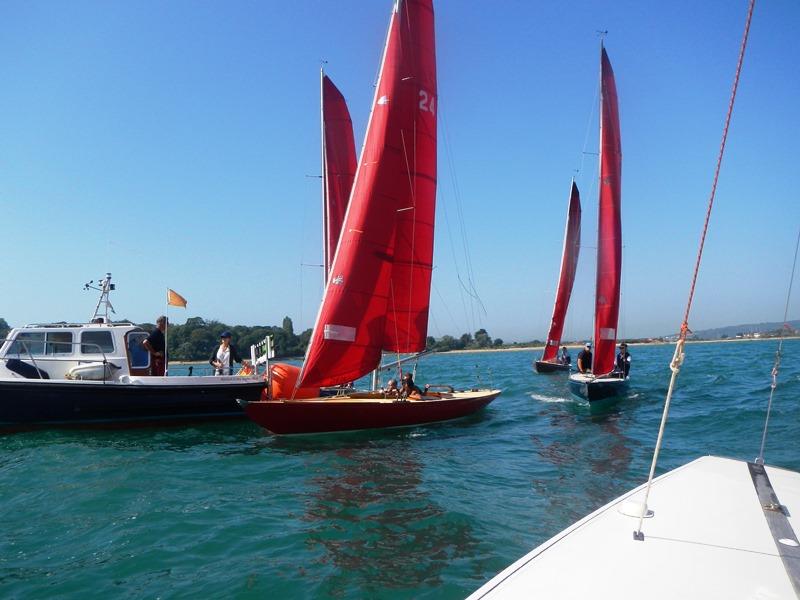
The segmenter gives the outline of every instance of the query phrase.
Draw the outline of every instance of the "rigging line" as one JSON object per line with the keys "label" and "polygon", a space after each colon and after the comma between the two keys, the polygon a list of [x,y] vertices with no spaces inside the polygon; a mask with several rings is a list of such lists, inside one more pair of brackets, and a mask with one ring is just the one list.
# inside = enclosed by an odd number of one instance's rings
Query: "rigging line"
{"label": "rigging line", "polygon": [[[465,275],[467,284],[465,284],[459,269],[457,267],[457,276],[460,285],[469,298],[477,303],[481,311],[486,315],[486,310],[475,285],[474,278],[474,273],[471,256],[467,242],[467,236],[464,216],[459,184],[455,174],[455,168],[447,128],[442,117],[445,134],[445,144],[454,192],[456,199],[456,206],[459,230],[460,231],[465,264]],[[471,328],[475,329],[477,325],[476,310],[474,302],[470,302],[470,314],[466,316],[471,317]]]}
{"label": "rigging line", "polygon": [[770,391],[761,443],[759,454],[755,461],[758,464],[764,464],[764,452],[774,393],[777,386],[777,377],[780,365],[785,331],[788,326],[788,312],[794,278],[797,264],[798,248],[800,248],[800,231],[798,231],[794,257],[787,295],[784,314],[779,343],[775,355],[775,360],[771,375],[772,379],[770,387]]}
{"label": "rigging line", "polygon": [[688,321],[708,227],[729,128],[748,39],[751,21],[756,0],[750,0],[732,88],[711,190],[689,295],[686,310],[670,368],[672,373],[665,401],[664,409],[657,438],[637,530],[634,533],[634,538],[640,541],[644,539],[642,528],[643,521],[647,511],[647,503],[653,479],[676,380],[685,356],[684,348],[688,331]]}
{"label": "rigging line", "polygon": [[[409,160],[404,131],[400,130],[405,162],[408,176],[412,205],[414,208],[414,213],[412,217],[411,240],[411,256],[409,268],[408,283],[408,290],[406,312],[406,334],[405,347],[409,345],[411,330],[411,312],[413,277],[415,262],[416,225],[417,221],[416,210],[416,176],[412,176],[411,166]],[[414,125],[412,149],[414,153],[414,172],[416,175],[416,122]],[[397,245],[399,238],[399,232],[395,232],[395,245]],[[396,330],[395,337],[398,347],[400,347],[400,342]],[[395,312],[395,323],[398,318]]]}
{"label": "rigging line", "polygon": [[598,78],[595,91],[585,132],[584,142],[580,158],[580,163],[577,172],[580,177],[581,187],[583,186],[583,181],[584,165],[589,139],[590,134],[594,120],[595,107],[597,106],[600,87],[600,82]]}
{"label": "rigging line", "polygon": [[[438,113],[441,118],[443,137],[445,144],[445,153],[447,158],[454,198],[457,214],[459,201],[458,197],[457,182],[455,178],[453,160],[450,148],[449,135],[445,117],[440,108]],[[456,250],[456,246],[453,239],[453,235],[446,204],[443,204],[444,214],[447,224],[448,238],[450,242],[457,279],[463,291],[465,290],[461,277],[461,270],[459,264],[459,259]],[[469,324],[474,325],[474,319],[470,322],[470,315],[467,307],[467,303],[462,292],[460,295],[465,318]]]}
{"label": "rigging line", "polygon": [[[474,283],[474,272],[472,262],[471,255],[467,241],[467,237],[459,184],[455,174],[455,168],[447,129],[444,117],[440,109],[439,113],[442,119],[445,136],[445,144],[456,200],[457,214],[459,218],[459,225],[462,241],[462,246],[464,254],[467,280],[474,296],[484,314],[487,312]],[[476,323],[474,306],[471,305],[472,313],[472,324],[474,329]]]}
{"label": "rigging line", "polygon": [[[390,288],[390,292],[392,307],[392,311],[394,315],[393,321],[395,332],[395,340],[399,339],[398,338],[397,323],[397,318],[395,302],[393,283],[391,278],[389,282]],[[401,357],[399,350],[399,344],[397,344],[398,349],[396,352],[397,359],[398,379],[399,382],[402,378],[402,369],[400,361]],[[379,361],[377,369],[380,369],[381,360],[379,358]]]}
{"label": "rigging line", "polygon": [[453,325],[454,331],[457,331],[459,326],[454,317],[442,295],[438,288],[432,280],[432,286],[443,306]]}
{"label": "rigging line", "polygon": [[[443,201],[439,203],[442,207],[446,224],[447,224],[446,229],[448,236],[448,240],[449,242],[457,277],[461,286],[458,260],[453,239],[449,216],[447,209],[447,203]],[[460,297],[465,318],[467,317],[467,308],[463,292]]]}

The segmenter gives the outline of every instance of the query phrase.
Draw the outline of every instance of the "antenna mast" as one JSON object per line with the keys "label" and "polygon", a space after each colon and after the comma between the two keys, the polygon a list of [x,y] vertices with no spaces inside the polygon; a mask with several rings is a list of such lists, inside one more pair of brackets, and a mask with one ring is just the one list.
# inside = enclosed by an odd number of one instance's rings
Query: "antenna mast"
{"label": "antenna mast", "polygon": [[92,289],[101,292],[101,293],[90,322],[95,322],[110,323],[109,312],[116,314],[110,301],[109,296],[111,291],[115,290],[115,284],[111,283],[111,273],[106,273],[105,278],[96,283],[92,280],[84,285],[84,290]]}

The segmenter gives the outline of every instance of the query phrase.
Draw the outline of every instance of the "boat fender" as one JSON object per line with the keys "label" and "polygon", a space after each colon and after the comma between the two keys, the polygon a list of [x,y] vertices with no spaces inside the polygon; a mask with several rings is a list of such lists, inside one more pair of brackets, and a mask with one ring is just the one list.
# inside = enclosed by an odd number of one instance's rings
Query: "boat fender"
{"label": "boat fender", "polygon": [[112,378],[115,372],[121,369],[118,365],[108,362],[97,361],[88,363],[80,364],[73,367],[65,374],[65,378],[71,380],[107,380]]}
{"label": "boat fender", "polygon": [[300,368],[296,366],[283,363],[274,363],[270,366],[271,378],[271,383],[270,390],[272,399],[303,399],[320,397],[320,387],[304,387],[294,390],[300,375]]}

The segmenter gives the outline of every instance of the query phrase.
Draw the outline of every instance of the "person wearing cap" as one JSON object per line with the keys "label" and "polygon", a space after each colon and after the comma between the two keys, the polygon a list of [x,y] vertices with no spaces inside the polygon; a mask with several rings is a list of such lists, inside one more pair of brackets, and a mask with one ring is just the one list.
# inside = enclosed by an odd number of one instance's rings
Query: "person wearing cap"
{"label": "person wearing cap", "polygon": [[627,350],[627,343],[623,342],[619,346],[619,351],[616,356],[614,372],[621,378],[627,378],[629,374],[631,362],[631,357]]}
{"label": "person wearing cap", "polygon": [[582,373],[591,373],[592,363],[592,353],[591,349],[592,345],[591,342],[587,342],[584,347],[584,348],[578,355],[577,359],[577,363],[578,371]]}
{"label": "person wearing cap", "polygon": [[244,363],[235,347],[230,344],[232,334],[228,331],[223,331],[220,336],[220,345],[212,353],[209,362],[215,369],[215,375],[231,375],[234,362]]}

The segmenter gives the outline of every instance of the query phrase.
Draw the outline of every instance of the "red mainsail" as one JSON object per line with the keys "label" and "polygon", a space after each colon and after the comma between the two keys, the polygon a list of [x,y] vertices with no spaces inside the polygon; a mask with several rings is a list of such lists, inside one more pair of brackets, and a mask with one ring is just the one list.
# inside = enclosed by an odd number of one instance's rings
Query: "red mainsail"
{"label": "red mainsail", "polygon": [[621,141],[617,94],[613,71],[604,47],[601,53],[600,162],[597,280],[596,291],[593,372],[596,376],[612,372],[614,365],[619,309],[622,257],[621,209]]}
{"label": "red mainsail", "polygon": [[421,350],[425,344],[432,264],[436,182],[436,119],[437,99],[434,40],[434,18],[431,0],[398,0],[393,9],[377,87],[364,145],[338,245],[299,384],[303,387],[339,384],[359,378],[377,366],[383,349],[403,352]]}
{"label": "red mainsail", "polygon": [[579,191],[574,181],[571,186],[560,273],[552,318],[542,361],[553,361],[556,357],[561,340],[565,317],[569,303],[578,262],[580,247],[581,217],[581,209]]}
{"label": "red mainsail", "polygon": [[327,279],[340,234],[356,170],[356,156],[352,122],[344,97],[328,76],[322,73],[321,82],[323,186],[323,233],[324,275]]}

